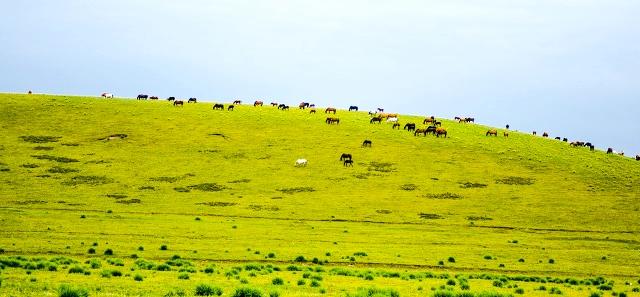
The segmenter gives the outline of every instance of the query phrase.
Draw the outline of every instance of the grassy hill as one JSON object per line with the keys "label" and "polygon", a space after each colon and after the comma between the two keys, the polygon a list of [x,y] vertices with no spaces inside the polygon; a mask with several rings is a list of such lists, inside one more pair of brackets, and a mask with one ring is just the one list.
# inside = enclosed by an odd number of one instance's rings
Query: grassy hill
{"label": "grassy hill", "polygon": [[[199,103],[176,107],[167,102],[61,96],[0,94],[0,239],[0,296],[27,296],[56,295],[62,283],[86,287],[92,296],[179,296],[181,290],[192,296],[198,284],[211,284],[222,289],[224,296],[231,296],[237,288],[249,287],[284,296],[372,296],[365,288],[389,288],[378,296],[427,296],[457,292],[511,294],[549,296],[553,287],[566,296],[584,296],[609,289],[636,297],[640,283],[640,162],[603,152],[571,147],[566,143],[511,131],[509,138],[484,136],[488,127],[442,120],[449,137],[417,136],[404,130],[393,130],[390,123],[370,124],[368,113],[338,110],[339,125],[326,125],[322,107],[314,115],[305,110],[282,111],[270,106],[239,105],[232,111],[212,110],[212,103]],[[353,154],[354,167],[345,167],[339,160],[341,153]],[[400,123],[415,122],[420,128],[423,117],[400,116]],[[308,159],[307,167],[294,167],[297,158]],[[360,147],[364,139],[372,140],[372,148]],[[123,273],[122,277],[110,275],[113,269]],[[79,273],[68,272],[73,267],[83,270]]]}

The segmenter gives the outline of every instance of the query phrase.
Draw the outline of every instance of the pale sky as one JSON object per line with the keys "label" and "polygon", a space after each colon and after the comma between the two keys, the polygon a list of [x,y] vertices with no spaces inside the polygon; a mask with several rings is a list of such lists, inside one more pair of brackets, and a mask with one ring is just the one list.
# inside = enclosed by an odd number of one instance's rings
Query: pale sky
{"label": "pale sky", "polygon": [[640,154],[640,24],[640,0],[539,0],[345,1],[333,0],[323,1],[174,1],[128,0],[106,1],[64,0],[16,1],[0,0],[0,92],[25,92],[30,89],[39,93],[97,95],[106,91],[122,97],[133,97],[140,93],[160,96],[193,97],[215,101],[231,101],[238,98],[248,102],[257,98],[293,104],[305,101],[344,108],[355,104],[368,111],[381,106],[388,111],[451,118],[458,115],[475,117],[479,123],[501,127],[507,124],[520,131],[547,131],[552,135],[593,142],[599,148],[612,147],[629,155]]}

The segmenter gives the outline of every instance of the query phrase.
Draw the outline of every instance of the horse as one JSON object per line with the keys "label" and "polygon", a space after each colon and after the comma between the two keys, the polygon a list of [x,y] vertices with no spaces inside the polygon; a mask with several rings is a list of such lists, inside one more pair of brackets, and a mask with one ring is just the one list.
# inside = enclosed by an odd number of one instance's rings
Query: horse
{"label": "horse", "polygon": [[332,124],[334,123],[339,124],[340,121],[339,118],[328,117],[325,122],[328,124]]}
{"label": "horse", "polygon": [[314,108],[315,106],[315,104],[309,104],[310,109],[311,108]]}
{"label": "horse", "polygon": [[640,161],[640,155],[636,155],[635,159],[637,160],[635,161]]}
{"label": "horse", "polygon": [[623,156],[624,156],[624,152],[619,152],[618,155]]}
{"label": "horse", "polygon": [[606,153],[608,154],[612,154],[613,153],[613,149],[609,147],[610,148],[608,148]]}
{"label": "horse", "polygon": [[534,135],[537,135],[537,133],[538,132],[534,131],[533,130],[532,135],[536,136]]}
{"label": "horse", "polygon": [[283,104],[280,104],[276,106],[278,107],[276,108],[281,109],[283,108],[287,105]]}
{"label": "horse", "polygon": [[426,118],[423,120],[423,124],[425,124],[434,123],[435,121],[435,119],[433,118]]}
{"label": "horse", "polygon": [[316,113],[316,109],[312,109],[308,112],[311,114],[311,113],[315,114]]}
{"label": "horse", "polygon": [[458,118],[458,122],[461,123],[466,123],[467,122],[466,118]]}
{"label": "horse", "polygon": [[371,147],[372,145],[372,141],[370,140],[364,140],[362,146],[363,147],[368,147],[366,146]]}
{"label": "horse", "polygon": [[435,123],[434,121],[434,126],[440,126],[441,128],[442,124],[440,121],[436,121]]}
{"label": "horse", "polygon": [[382,120],[382,117],[374,117],[370,119],[370,124],[374,124],[372,123],[376,122],[380,124]]}
{"label": "horse", "polygon": [[510,126],[508,123],[506,126],[507,131],[509,129],[510,127]]}
{"label": "horse", "polygon": [[475,119],[470,117],[468,117],[465,119],[467,123],[468,122],[474,123],[475,121]]}
{"label": "horse", "polygon": [[336,109],[331,107],[329,107],[325,109],[325,113],[328,113],[333,112],[333,114],[336,114]]}
{"label": "horse", "polygon": [[189,98],[187,103],[193,103],[191,102],[196,103],[197,103],[197,99],[194,97],[190,97],[192,98]]}
{"label": "horse", "polygon": [[160,99],[156,96],[152,96],[148,98],[151,100],[156,100]]}
{"label": "horse", "polygon": [[353,167],[353,160],[349,159],[350,160],[344,160],[343,162],[343,166],[349,166]]}
{"label": "horse", "polygon": [[240,100],[236,100],[232,103],[235,105],[240,105],[242,101]]}
{"label": "horse", "polygon": [[584,142],[578,141],[574,141],[570,143],[570,146],[575,147],[579,146],[583,146],[585,145]]}
{"label": "horse", "polygon": [[139,94],[137,97],[137,100],[144,100],[148,99],[148,95],[143,94]]}
{"label": "horse", "polygon": [[254,101],[254,107],[259,106],[263,106],[263,101]]}
{"label": "horse", "polygon": [[387,114],[384,116],[388,119],[391,118],[398,118],[399,115],[396,113],[394,114]]}
{"label": "horse", "polygon": [[109,93],[103,93],[102,92],[101,97],[108,98],[114,98],[113,94]]}
{"label": "horse", "polygon": [[33,93],[30,89],[28,92],[29,95],[33,94]]}
{"label": "horse", "polygon": [[309,107],[309,103],[303,102],[302,101],[299,105],[299,109],[306,109],[304,108]]}
{"label": "horse", "polygon": [[546,137],[545,138],[549,136],[547,132],[543,132],[543,133],[542,137]]}
{"label": "horse", "polygon": [[594,145],[590,145],[590,147],[589,145],[590,151],[594,151],[595,150],[595,146]]}
{"label": "horse", "polygon": [[297,159],[294,165],[296,167],[306,167],[308,163],[309,162],[305,159]]}
{"label": "horse", "polygon": [[423,134],[423,136],[426,136],[427,135],[427,131],[428,130],[424,129],[419,128],[421,129],[416,129],[414,132],[414,136],[417,136],[419,134]]}
{"label": "horse", "polygon": [[289,106],[286,105],[282,107],[281,110],[285,111],[283,110],[289,110]]}
{"label": "horse", "polygon": [[224,105],[222,104],[214,104],[213,106],[213,110],[218,110],[216,109],[223,110],[224,110]]}
{"label": "horse", "polygon": [[415,128],[415,123],[408,123],[404,125],[403,130],[413,131],[417,128]]}
{"label": "horse", "polygon": [[174,101],[176,98],[172,96],[170,97],[169,98],[168,96],[167,101]]}
{"label": "horse", "polygon": [[227,109],[229,111],[233,111],[234,109],[234,105],[229,105]]}
{"label": "horse", "polygon": [[396,123],[393,124],[392,129],[395,129],[397,127],[399,129],[400,129],[401,124],[396,122]]}
{"label": "horse", "polygon": [[561,137],[555,137],[555,140],[561,140]]}
{"label": "horse", "polygon": [[276,102],[271,102],[270,105],[276,107],[274,106],[278,106],[280,105]]}
{"label": "horse", "polygon": [[377,108],[377,112],[384,112],[384,109],[382,108]]}
{"label": "horse", "polygon": [[179,106],[177,105],[183,106],[184,102],[185,101],[179,100],[175,100],[173,103],[174,106]]}
{"label": "horse", "polygon": [[445,138],[447,137],[447,133],[446,129],[439,127],[438,129],[437,127],[435,133],[437,137],[440,137],[440,135],[444,135],[444,139]]}
{"label": "horse", "polygon": [[567,138],[563,138],[562,141],[564,142],[568,142],[568,139]]}
{"label": "horse", "polygon": [[352,159],[352,155],[347,153],[343,153],[340,158],[340,161],[347,160],[347,159],[351,160]]}
{"label": "horse", "polygon": [[506,131],[504,131],[503,134],[504,137],[508,137],[509,135],[510,134]]}
{"label": "horse", "polygon": [[496,129],[491,129],[487,131],[485,136],[491,136],[489,135],[497,136],[497,134],[498,134]]}
{"label": "horse", "polygon": [[390,118],[388,117],[386,121],[389,122],[397,123],[398,122],[398,118],[396,117],[390,117]]}
{"label": "horse", "polygon": [[358,111],[358,107],[356,106],[350,106],[349,109],[349,111]]}
{"label": "horse", "polygon": [[437,128],[436,126],[435,126],[429,126],[426,128],[425,135],[428,134],[434,134],[435,136]]}

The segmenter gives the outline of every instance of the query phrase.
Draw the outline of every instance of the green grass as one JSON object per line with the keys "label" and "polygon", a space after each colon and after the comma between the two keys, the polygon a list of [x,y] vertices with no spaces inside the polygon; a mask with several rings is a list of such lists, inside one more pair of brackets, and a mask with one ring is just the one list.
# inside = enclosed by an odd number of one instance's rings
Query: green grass
{"label": "green grass", "polygon": [[[447,278],[438,278],[444,274],[465,276],[471,293],[494,292],[513,295],[515,283],[529,296],[548,296],[550,291],[536,290],[542,285],[560,290],[564,296],[584,296],[598,288],[583,281],[597,275],[613,282],[612,290],[634,296],[640,270],[640,162],[512,131],[509,138],[484,136],[488,127],[442,119],[448,138],[426,137],[391,129],[391,124],[370,124],[367,113],[339,110],[340,125],[327,125],[322,111],[314,115],[305,110],[280,111],[273,107],[237,106],[234,111],[213,111],[208,102],[175,107],[165,101],[118,100],[62,96],[0,94],[0,232],[1,296],[40,296],[44,293],[55,295],[62,282],[88,289],[90,296],[194,294],[197,284],[211,284],[229,296],[241,288],[255,288],[265,296],[278,290],[283,296],[358,296],[373,287],[402,296],[427,296],[435,292],[460,292],[460,285],[443,291]],[[353,154],[354,167],[345,167],[339,160],[341,153]],[[307,269],[323,277],[297,285]],[[422,116],[400,116],[400,123],[414,122],[421,126]],[[92,258],[103,259],[100,270],[81,264]],[[101,277],[101,271],[122,271],[123,277]],[[38,261],[58,266],[55,271],[37,268]],[[501,289],[492,285],[499,277],[511,278]],[[308,167],[294,167],[297,158],[307,158]],[[62,264],[53,260],[60,255],[73,262]],[[372,148],[360,147],[365,138],[373,141]],[[252,262],[261,270],[241,268]],[[67,273],[73,268],[81,268],[84,273]],[[569,277],[583,282],[564,284]],[[133,280],[135,275],[143,276],[144,281]],[[307,262],[294,261],[301,255]],[[102,256],[109,249],[114,255]],[[53,149],[33,150],[45,146]]]}

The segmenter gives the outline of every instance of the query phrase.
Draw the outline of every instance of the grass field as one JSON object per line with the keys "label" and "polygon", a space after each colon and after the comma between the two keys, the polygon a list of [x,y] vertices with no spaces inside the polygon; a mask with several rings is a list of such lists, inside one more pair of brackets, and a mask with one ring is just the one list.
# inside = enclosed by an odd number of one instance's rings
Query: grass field
{"label": "grass field", "polygon": [[[450,137],[418,136],[403,130],[393,130],[389,123],[369,124],[368,113],[338,110],[339,125],[326,125],[322,107],[314,115],[305,110],[282,111],[270,106],[239,105],[232,111],[213,111],[210,102],[173,107],[169,102],[63,96],[0,94],[0,239],[0,296],[63,296],[64,284],[86,289],[90,296],[194,296],[198,285],[205,284],[221,290],[223,296],[252,296],[241,288],[257,290],[265,296],[541,296],[560,294],[566,296],[640,296],[640,162],[624,157],[570,147],[567,143],[511,131],[509,138],[484,136],[488,127],[443,120]],[[355,166],[346,168],[339,160],[341,153],[352,153]],[[423,116],[400,116],[400,123],[414,122],[421,126]],[[297,158],[308,159],[307,167],[294,167]],[[364,139],[372,140],[372,148],[360,147]]]}

